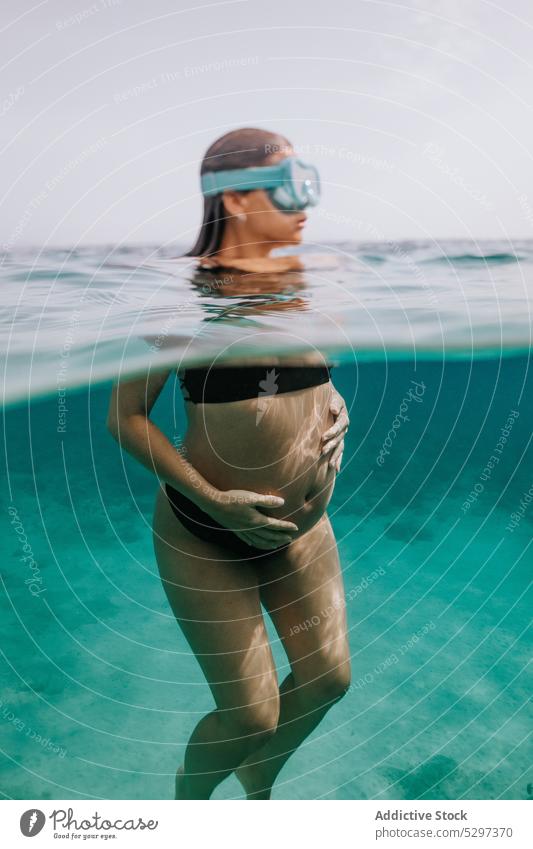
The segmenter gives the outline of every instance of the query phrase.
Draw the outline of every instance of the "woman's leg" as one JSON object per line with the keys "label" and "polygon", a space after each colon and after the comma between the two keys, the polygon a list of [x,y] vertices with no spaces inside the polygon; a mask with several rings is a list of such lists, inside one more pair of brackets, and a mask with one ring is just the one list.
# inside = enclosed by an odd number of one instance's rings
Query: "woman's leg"
{"label": "woman's leg", "polygon": [[176,781],[177,798],[208,799],[216,787],[253,751],[275,732],[279,714],[279,695],[276,672],[261,610],[256,570],[248,562],[226,560],[228,552],[196,538],[183,528],[172,513],[165,496],[159,495],[154,520],[154,546],[163,585],[176,618],[202,668],[215,700],[216,710],[204,717],[195,728],[186,749],[184,766]]}
{"label": "woman's leg", "polygon": [[261,598],[271,617],[283,643],[291,665],[291,673],[280,686],[281,710],[276,733],[260,748],[249,756],[237,773],[250,799],[270,799],[271,788],[279,772],[290,756],[318,724],[332,705],[343,696],[350,684],[350,658],[346,630],[345,597],[336,544],[329,520],[326,515],[310,532],[292,544],[286,552],[269,560],[262,573]]}

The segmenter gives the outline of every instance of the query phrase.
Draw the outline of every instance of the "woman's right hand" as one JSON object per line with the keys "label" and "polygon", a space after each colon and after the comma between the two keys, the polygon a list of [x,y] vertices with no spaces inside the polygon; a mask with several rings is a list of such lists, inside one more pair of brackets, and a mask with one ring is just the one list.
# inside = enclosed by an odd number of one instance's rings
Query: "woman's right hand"
{"label": "woman's right hand", "polygon": [[258,509],[264,507],[268,508],[281,507],[284,503],[284,498],[272,495],[265,495],[243,490],[218,491],[208,505],[203,508],[216,521],[224,527],[230,530],[249,545],[266,550],[273,549],[291,542],[298,530],[297,525],[292,522],[267,516]]}

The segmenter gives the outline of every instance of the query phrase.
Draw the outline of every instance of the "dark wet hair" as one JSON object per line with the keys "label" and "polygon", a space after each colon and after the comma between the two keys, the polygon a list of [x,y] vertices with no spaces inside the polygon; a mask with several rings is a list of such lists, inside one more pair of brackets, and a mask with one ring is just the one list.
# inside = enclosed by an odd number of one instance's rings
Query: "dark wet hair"
{"label": "dark wet hair", "polygon": [[[285,150],[291,146],[288,140],[279,134],[257,128],[242,128],[229,132],[218,139],[207,149],[201,164],[200,175],[208,172],[267,165],[272,154]],[[203,220],[195,244],[184,256],[205,256],[214,253],[219,249],[225,229],[226,215],[221,194],[204,198]]]}

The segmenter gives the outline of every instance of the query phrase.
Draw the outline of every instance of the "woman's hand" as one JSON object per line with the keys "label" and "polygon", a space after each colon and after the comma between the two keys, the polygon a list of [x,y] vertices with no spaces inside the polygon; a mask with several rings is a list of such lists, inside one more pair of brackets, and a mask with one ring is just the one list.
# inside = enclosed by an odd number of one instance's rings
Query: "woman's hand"
{"label": "woman's hand", "polygon": [[324,455],[330,454],[329,461],[330,467],[335,468],[336,472],[340,471],[344,447],[344,437],[347,431],[350,422],[346,407],[344,400],[337,390],[333,388],[330,404],[330,410],[335,418],[335,423],[322,435],[322,443],[321,454]]}
{"label": "woman's hand", "polygon": [[216,521],[224,527],[230,530],[238,537],[250,545],[266,550],[273,549],[291,542],[299,528],[292,522],[271,517],[264,514],[257,508],[264,507],[281,507],[285,503],[283,498],[271,495],[264,495],[244,490],[217,491],[218,492],[203,509]]}

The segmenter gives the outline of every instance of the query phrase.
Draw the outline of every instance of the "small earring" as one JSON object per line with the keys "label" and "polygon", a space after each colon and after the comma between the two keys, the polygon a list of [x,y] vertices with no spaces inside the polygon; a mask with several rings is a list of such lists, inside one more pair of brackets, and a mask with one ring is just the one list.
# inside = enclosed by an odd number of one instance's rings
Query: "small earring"
{"label": "small earring", "polygon": [[243,223],[245,222],[247,217],[245,213],[238,213],[236,216],[237,220]]}

